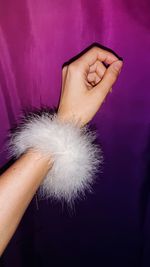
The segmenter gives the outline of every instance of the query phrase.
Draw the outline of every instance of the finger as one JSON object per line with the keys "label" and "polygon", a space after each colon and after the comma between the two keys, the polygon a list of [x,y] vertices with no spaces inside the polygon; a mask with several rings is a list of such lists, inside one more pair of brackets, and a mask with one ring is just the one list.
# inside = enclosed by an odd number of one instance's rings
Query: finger
{"label": "finger", "polygon": [[90,67],[92,65],[98,60],[107,64],[112,64],[113,62],[118,60],[118,58],[112,53],[108,51],[102,49],[98,47],[94,47],[92,48],[78,59],[77,61],[81,64],[82,68],[83,68],[83,67],[87,69],[87,67]]}
{"label": "finger", "polygon": [[66,79],[68,69],[68,65],[67,65],[63,67],[62,72],[62,92],[63,90]]}
{"label": "finger", "polygon": [[99,83],[102,78],[103,77],[106,70],[106,68],[103,63],[97,60],[94,64],[90,66],[89,75],[88,73],[87,79],[89,83],[93,86],[94,86]]}
{"label": "finger", "polygon": [[100,78],[102,78],[106,70],[106,68],[103,63],[98,60],[94,63],[94,64],[90,66],[89,73],[97,72],[96,73]]}
{"label": "finger", "polygon": [[102,79],[105,73],[106,69],[106,68],[103,63],[102,64],[99,60],[96,65],[96,72],[101,79]]}
{"label": "finger", "polygon": [[95,90],[99,96],[102,101],[102,103],[107,94],[111,89],[118,77],[122,67],[123,63],[122,61],[118,60],[110,65],[106,71],[103,78],[100,82],[100,83],[96,85]]}
{"label": "finger", "polygon": [[93,86],[94,86],[98,83],[100,82],[101,78],[100,76],[99,78],[99,74],[98,76],[96,72],[93,73],[89,73],[87,77],[87,81]]}

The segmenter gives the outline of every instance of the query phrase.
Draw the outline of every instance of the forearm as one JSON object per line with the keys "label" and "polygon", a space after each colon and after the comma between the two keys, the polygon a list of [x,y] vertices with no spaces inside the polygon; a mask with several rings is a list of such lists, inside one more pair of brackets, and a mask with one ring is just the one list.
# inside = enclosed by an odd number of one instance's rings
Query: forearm
{"label": "forearm", "polygon": [[[38,151],[45,151],[44,155],[50,155],[47,159],[42,154],[31,151],[20,157],[13,166],[6,171],[0,178],[0,254],[1,254],[12,236],[34,194],[53,164],[51,155],[54,155],[57,160],[55,171],[49,174],[46,184],[46,194],[63,201],[72,202],[79,194],[84,194],[85,190],[90,190],[92,182],[92,171],[96,172],[101,161],[101,154],[97,146],[92,142],[95,140],[94,136],[87,131],[81,131],[77,128],[85,125],[92,119],[102,104],[106,96],[115,82],[120,72],[123,63],[113,54],[97,47],[94,47],[79,58],[63,69],[63,73],[61,97],[58,112],[59,116],[64,122],[71,121],[79,122],[78,126],[72,125],[64,125],[59,123],[55,117],[53,121],[46,113],[42,117],[36,116],[32,117],[21,130],[21,134],[17,133],[14,137],[12,142],[14,150],[13,155],[17,157],[32,147],[39,148]],[[105,64],[110,65],[107,69]]]}
{"label": "forearm", "polygon": [[52,159],[47,158],[40,154],[40,152],[29,151],[19,158],[0,178],[0,255],[1,255],[8,243],[16,229],[26,209],[38,188],[46,175],[48,171],[52,166]]}

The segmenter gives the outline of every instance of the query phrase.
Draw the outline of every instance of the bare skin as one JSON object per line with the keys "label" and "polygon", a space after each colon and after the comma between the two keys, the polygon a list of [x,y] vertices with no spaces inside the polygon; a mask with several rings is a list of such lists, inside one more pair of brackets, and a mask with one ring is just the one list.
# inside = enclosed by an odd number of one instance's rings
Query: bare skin
{"label": "bare skin", "polygon": [[[111,53],[96,47],[94,47],[81,57],[63,69],[63,78],[61,96],[58,112],[61,118],[68,120],[73,119],[80,121],[80,125],[83,126],[89,122],[94,116],[99,109],[103,102],[106,96],[112,88],[113,85],[117,79],[122,67],[123,63],[115,56]],[[102,62],[110,65],[107,69]]]}
{"label": "bare skin", "polygon": [[[122,62],[118,60],[118,58],[111,53],[96,47],[94,47],[78,59],[63,69],[62,76],[62,84],[61,97],[57,113],[60,120],[65,121],[73,121],[78,122],[80,128],[88,123],[94,116],[99,109],[110,90],[117,79],[122,67]],[[7,171],[3,173],[0,179],[0,255],[2,254],[15,231],[25,211],[37,190],[47,173],[51,168],[53,164],[53,158],[47,158],[37,151],[31,150],[26,152],[26,154],[20,157]],[[104,66],[103,62],[109,64],[108,69]]]}

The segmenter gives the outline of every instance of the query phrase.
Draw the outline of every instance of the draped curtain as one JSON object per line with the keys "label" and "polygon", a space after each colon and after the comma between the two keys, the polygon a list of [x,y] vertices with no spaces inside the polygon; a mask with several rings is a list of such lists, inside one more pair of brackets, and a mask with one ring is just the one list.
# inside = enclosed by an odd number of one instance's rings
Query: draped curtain
{"label": "draped curtain", "polygon": [[103,169],[93,189],[93,193],[87,195],[85,199],[75,204],[74,210],[70,210],[65,206],[50,200],[39,201],[37,194],[33,199],[24,216],[16,232],[0,260],[2,266],[13,266],[17,267],[24,266],[107,266],[125,267],[134,266],[150,266],[150,153],[150,0],[124,0],[36,0],[0,0],[0,165],[3,171],[8,161],[8,154],[6,148],[7,137],[10,129],[19,122],[21,114],[25,111],[37,108],[57,106],[61,88],[61,71],[63,63],[75,56],[93,43],[97,43],[111,49],[124,59],[124,66],[118,81],[91,123],[96,127],[99,141],[102,147],[104,155],[104,162]]}

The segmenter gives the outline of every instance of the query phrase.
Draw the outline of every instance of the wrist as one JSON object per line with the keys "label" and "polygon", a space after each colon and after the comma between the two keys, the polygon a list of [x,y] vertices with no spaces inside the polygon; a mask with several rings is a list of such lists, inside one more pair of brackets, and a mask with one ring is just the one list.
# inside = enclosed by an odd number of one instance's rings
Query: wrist
{"label": "wrist", "polygon": [[77,116],[72,112],[73,113],[66,112],[62,112],[58,111],[57,114],[57,116],[58,120],[64,123],[72,123],[76,125],[80,128],[84,126],[83,122],[82,122],[81,118],[77,118]]}
{"label": "wrist", "polygon": [[[65,200],[72,203],[73,200],[83,194],[88,188],[89,190],[93,180],[92,176],[99,169],[99,165],[101,161],[101,151],[94,142],[96,136],[94,132],[90,132],[88,128],[80,129],[77,124],[79,121],[76,116],[70,116],[69,113],[61,113],[55,114],[43,113],[37,116],[34,114],[24,121],[12,136],[9,144],[11,155],[17,158],[29,150],[32,153],[38,151],[33,157],[42,158],[39,163],[46,165],[46,175],[40,188],[40,195],[47,198],[50,196],[59,200]],[[49,157],[53,160],[54,163],[51,169],[49,167]],[[36,167],[34,163],[32,167]]]}

